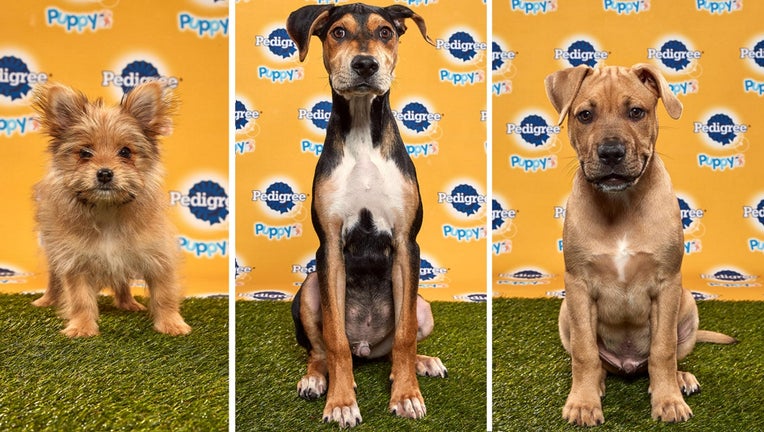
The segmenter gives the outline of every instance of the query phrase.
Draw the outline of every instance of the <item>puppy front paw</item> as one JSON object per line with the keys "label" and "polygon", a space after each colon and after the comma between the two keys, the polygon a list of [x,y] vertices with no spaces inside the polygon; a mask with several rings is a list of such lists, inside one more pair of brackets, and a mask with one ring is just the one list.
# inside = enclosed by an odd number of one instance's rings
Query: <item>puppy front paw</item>
{"label": "puppy front paw", "polygon": [[448,378],[448,372],[441,360],[437,357],[433,357],[422,355],[417,355],[416,362],[416,372],[419,376]]}
{"label": "puppy front paw", "polygon": [[297,389],[299,397],[308,400],[315,400],[322,396],[327,391],[327,382],[325,376],[321,375],[306,375],[297,383]]}
{"label": "puppy front paw", "polygon": [[351,402],[338,404],[327,402],[323,414],[323,422],[326,423],[334,422],[338,423],[341,428],[359,426],[362,422],[362,418],[356,401],[354,400]]}
{"label": "puppy front paw", "polygon": [[601,401],[597,398],[588,400],[576,398],[569,396],[567,401],[563,409],[563,417],[569,424],[579,426],[597,426],[604,423],[604,417],[601,406]]}
{"label": "puppy front paw", "polygon": [[55,304],[55,300],[52,296],[48,296],[47,291],[43,296],[33,301],[32,304],[33,305],[37,307],[45,307],[54,306]]}
{"label": "puppy front paw", "polygon": [[174,314],[174,316],[156,319],[154,325],[155,331],[172,336],[177,336],[189,334],[191,331],[191,327],[187,324],[179,314]]}
{"label": "puppy front paw", "polygon": [[692,411],[680,395],[677,396],[664,398],[660,400],[654,397],[652,403],[652,419],[671,423],[688,421],[693,415]]}
{"label": "puppy front paw", "polygon": [[66,328],[61,331],[61,333],[70,338],[85,337],[89,337],[96,336],[100,334],[98,326],[95,322],[89,323],[77,323],[69,322]]}

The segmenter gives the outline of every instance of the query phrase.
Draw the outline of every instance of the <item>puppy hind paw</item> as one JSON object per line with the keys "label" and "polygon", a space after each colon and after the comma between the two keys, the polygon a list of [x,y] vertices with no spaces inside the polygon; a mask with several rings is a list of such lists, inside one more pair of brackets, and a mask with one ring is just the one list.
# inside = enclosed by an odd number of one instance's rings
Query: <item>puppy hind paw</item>
{"label": "puppy hind paw", "polygon": [[433,377],[448,378],[448,372],[446,368],[438,357],[433,357],[421,355],[417,355],[416,364],[416,373],[420,376]]}
{"label": "puppy hind paw", "polygon": [[323,422],[325,423],[336,422],[342,428],[359,426],[362,422],[362,418],[357,403],[354,402],[349,405],[329,407],[329,404],[325,407],[323,415]]}
{"label": "puppy hind paw", "polygon": [[307,400],[316,400],[327,392],[327,382],[325,376],[315,375],[306,375],[298,382],[297,386],[298,396]]}

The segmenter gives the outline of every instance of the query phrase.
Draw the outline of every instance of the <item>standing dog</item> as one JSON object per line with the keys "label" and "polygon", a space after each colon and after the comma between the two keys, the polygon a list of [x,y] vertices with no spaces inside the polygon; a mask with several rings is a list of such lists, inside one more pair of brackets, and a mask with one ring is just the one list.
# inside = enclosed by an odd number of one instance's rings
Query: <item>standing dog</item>
{"label": "standing dog", "polygon": [[323,58],[332,90],[332,109],[323,151],[316,166],[313,186],[312,219],[320,244],[316,254],[317,271],[307,277],[294,300],[292,310],[299,342],[309,350],[307,373],[298,384],[298,393],[302,398],[315,399],[328,391],[322,420],[345,427],[358,425],[362,419],[357,405],[352,368],[352,356],[372,358],[392,354],[390,411],[402,417],[421,418],[427,413],[416,375],[445,376],[446,370],[438,358],[417,355],[416,343],[430,333],[433,323],[429,305],[417,295],[420,258],[416,237],[422,223],[422,209],[415,168],[406,151],[390,108],[389,92],[397,57],[398,38],[407,30],[403,20],[410,18],[416,23],[423,37],[430,42],[423,19],[406,7],[397,5],[384,8],[353,4],[336,7],[327,5],[306,6],[290,14],[287,23],[288,33],[297,45],[301,62],[305,59],[311,37],[318,36],[323,45]]}
{"label": "standing dog", "polygon": [[100,99],[91,102],[82,94],[62,85],[48,85],[37,91],[34,102],[42,129],[50,138],[51,163],[46,175],[36,186],[37,220],[43,248],[49,264],[49,284],[45,294],[33,303],[37,306],[59,305],[68,324],[62,333],[72,338],[98,335],[98,292],[106,286],[114,290],[116,307],[136,311],[146,309],[130,294],[129,281],[134,278],[144,278],[150,292],[150,309],[156,331],[172,335],[188,334],[191,330],[179,313],[181,297],[176,275],[178,249],[172,227],[165,214],[166,195],[161,190],[163,171],[160,161],[159,137],[168,135],[172,128],[173,98],[157,81],[136,86],[116,107],[106,107]]}
{"label": "standing dog", "polygon": [[683,253],[683,233],[677,199],[672,190],[669,175],[654,150],[658,132],[656,108],[659,97],[672,119],[680,118],[682,106],[658,71],[650,65],[639,64],[632,67],[570,68],[553,73],[545,79],[547,95],[560,115],[560,124],[567,115],[570,141],[578,156],[580,166],[575,175],[572,193],[568,199],[563,233],[566,295],[560,310],[559,327],[562,343],[572,358],[572,387],[562,414],[569,423],[590,426],[604,422],[600,398],[604,393],[606,373],[632,374],[649,370],[652,418],[670,422],[684,421],[693,416],[681,393],[689,395],[700,389],[693,374],[677,370],[677,362],[690,353],[697,341],[733,343],[734,339],[717,333],[698,331],[698,312],[691,293],[682,288],[680,269]]}

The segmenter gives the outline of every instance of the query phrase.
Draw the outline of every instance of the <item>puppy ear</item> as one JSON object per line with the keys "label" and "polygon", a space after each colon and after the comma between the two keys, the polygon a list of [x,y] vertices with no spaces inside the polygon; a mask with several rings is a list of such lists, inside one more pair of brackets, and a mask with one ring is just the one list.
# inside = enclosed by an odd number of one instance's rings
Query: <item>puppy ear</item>
{"label": "puppy ear", "polygon": [[82,93],[74,90],[64,85],[50,83],[35,89],[32,106],[39,115],[38,120],[43,131],[55,139],[62,139],[68,129],[78,121],[81,116],[85,114],[88,102],[86,96]]}
{"label": "puppy ear", "polygon": [[424,39],[431,45],[435,46],[435,44],[427,34],[426,25],[424,19],[406,6],[398,5],[392,5],[383,9],[390,15],[399,37],[404,34],[407,28],[405,24],[405,19],[410,18],[414,21]]}
{"label": "puppy ear", "polygon": [[172,119],[171,117],[174,112],[176,103],[169,88],[163,88],[163,85],[156,81],[151,81],[137,85],[124,96],[121,104],[122,110],[136,119],[147,136],[152,139],[161,136],[169,136],[172,132]]}
{"label": "puppy ear", "polygon": [[584,64],[579,66],[564,69],[553,73],[547,76],[545,80],[545,85],[547,96],[560,115],[558,125],[562,123],[569,111],[572,103],[578,92],[585,77],[591,73],[592,69]]}
{"label": "puppy ear", "polygon": [[333,5],[309,5],[292,12],[287,19],[286,29],[290,37],[296,44],[298,48],[300,62],[304,61],[308,51],[310,39],[313,35],[318,35],[326,21],[329,14],[329,10],[333,8]]}
{"label": "puppy ear", "polygon": [[632,70],[647,87],[661,99],[670,117],[674,119],[678,119],[682,113],[683,107],[679,100],[670,89],[664,77],[656,67],[649,64],[642,63],[632,66]]}

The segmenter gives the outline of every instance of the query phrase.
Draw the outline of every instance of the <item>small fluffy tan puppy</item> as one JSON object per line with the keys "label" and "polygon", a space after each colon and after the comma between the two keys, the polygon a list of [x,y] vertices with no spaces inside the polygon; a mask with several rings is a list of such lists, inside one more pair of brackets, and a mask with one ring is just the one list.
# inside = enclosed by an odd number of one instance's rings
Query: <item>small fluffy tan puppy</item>
{"label": "small fluffy tan puppy", "polygon": [[130,279],[145,279],[150,295],[149,307],[156,331],[171,335],[183,335],[191,331],[179,313],[181,298],[177,277],[178,248],[173,229],[165,214],[166,198],[162,188],[163,170],[160,160],[159,137],[168,135],[172,129],[173,97],[158,82],[149,82],[137,86],[124,97],[121,105],[105,107],[102,100],[89,101],[85,95],[62,85],[49,84],[38,89],[35,94],[34,106],[38,113],[42,131],[50,136],[51,163],[45,176],[36,186],[37,219],[44,251],[48,261],[50,281],[46,293],[32,304],[39,306],[58,305],[67,324],[62,333],[69,337],[85,337],[99,334],[97,297],[100,290],[109,286],[114,292],[116,308],[135,311],[146,309],[132,297],[129,286]]}

